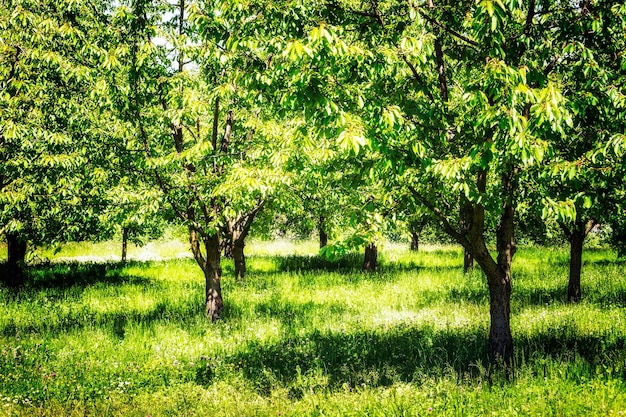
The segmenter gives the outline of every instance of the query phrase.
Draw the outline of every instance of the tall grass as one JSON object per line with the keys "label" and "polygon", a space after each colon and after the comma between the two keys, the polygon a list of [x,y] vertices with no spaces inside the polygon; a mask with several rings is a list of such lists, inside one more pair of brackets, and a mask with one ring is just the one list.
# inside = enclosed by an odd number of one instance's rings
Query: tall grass
{"label": "tall grass", "polygon": [[360,273],[360,253],[331,263],[317,257],[314,243],[250,244],[249,274],[245,282],[232,281],[232,263],[226,261],[223,285],[226,307],[222,321],[211,324],[203,315],[203,275],[191,259],[120,263],[56,262],[30,267],[27,288],[19,293],[0,289],[0,415],[122,415],[126,416],[219,415],[365,415],[372,416],[417,415],[626,415],[626,280],[623,263],[614,262],[615,254],[602,250],[586,251],[583,273],[583,302],[577,305],[566,304],[567,252],[560,249],[522,248],[514,260],[513,324],[517,368],[513,380],[506,380],[485,363],[489,308],[485,277],[478,271],[463,275],[459,248],[426,246],[417,254],[395,245],[386,246],[379,273]]}

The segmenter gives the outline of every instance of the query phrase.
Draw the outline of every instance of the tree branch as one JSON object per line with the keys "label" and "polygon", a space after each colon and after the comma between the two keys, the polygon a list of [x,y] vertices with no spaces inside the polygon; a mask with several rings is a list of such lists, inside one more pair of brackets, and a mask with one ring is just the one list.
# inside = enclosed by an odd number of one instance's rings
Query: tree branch
{"label": "tree branch", "polygon": [[444,213],[435,206],[429,201],[420,193],[412,186],[407,186],[415,198],[431,211],[442,223],[445,231],[449,235],[465,248],[471,251],[471,247],[470,243],[466,237],[457,231],[455,229],[447,218]]}

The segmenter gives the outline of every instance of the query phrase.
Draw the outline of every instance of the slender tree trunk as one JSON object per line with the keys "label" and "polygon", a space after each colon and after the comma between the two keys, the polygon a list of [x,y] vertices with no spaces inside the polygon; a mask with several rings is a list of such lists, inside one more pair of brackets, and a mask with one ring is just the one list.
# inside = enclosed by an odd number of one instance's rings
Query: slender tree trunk
{"label": "slender tree trunk", "polygon": [[[461,195],[460,219],[460,223],[461,235],[467,236],[472,226],[472,221],[473,213],[474,209],[472,203],[464,196],[466,195]],[[464,272],[467,273],[473,268],[474,264],[474,259],[472,253],[464,247]]]}
{"label": "slender tree trunk", "polygon": [[232,252],[234,263],[235,280],[242,280],[245,278],[246,268],[246,261],[244,251],[245,244],[243,239],[236,239],[232,247],[233,248]]}
{"label": "slender tree trunk", "polygon": [[2,281],[8,286],[14,288],[18,288],[24,286],[24,273],[23,269],[25,261],[25,257],[27,249],[27,243],[14,233],[8,233],[6,236],[7,241],[8,257]]}
{"label": "slender tree trunk", "polygon": [[222,228],[222,238],[220,242],[221,250],[222,248],[223,256],[227,259],[233,259],[234,255],[233,250],[233,240],[234,242],[233,234],[233,230],[227,225]]}
{"label": "slender tree trunk", "polygon": [[367,272],[371,272],[377,270],[377,248],[374,243],[370,243],[365,247],[364,260],[362,270]]}
{"label": "slender tree trunk", "polygon": [[[490,253],[484,239],[484,226],[485,220],[484,207],[480,204],[475,205],[473,211],[472,226],[468,234],[472,254],[484,272],[487,278],[490,296],[490,329],[488,345],[491,358],[497,363],[501,363],[507,371],[513,369],[514,363],[514,347],[510,324],[511,272],[512,259],[516,251],[516,247],[514,239],[514,204],[513,200],[514,186],[511,180],[513,173],[509,172],[502,175],[502,184],[504,199],[503,209],[496,232],[497,244],[497,258],[495,262]],[[480,192],[484,192],[486,187],[487,173],[481,170],[478,177],[477,185]]]}
{"label": "slender tree trunk", "polygon": [[127,259],[128,236],[129,232],[127,227],[123,228],[122,237],[122,248],[121,261],[122,263],[126,263]]}
{"label": "slender tree trunk", "polygon": [[221,255],[219,241],[219,236],[214,234],[205,241],[207,256],[204,272],[206,284],[206,315],[213,321],[219,320],[223,309],[223,301],[221,287],[221,278],[222,272],[220,259]]}
{"label": "slender tree trunk", "polygon": [[325,247],[328,243],[328,236],[325,229],[325,219],[322,215],[319,218],[318,231],[319,229],[319,243],[320,249]]}
{"label": "slender tree trunk", "polygon": [[569,272],[568,295],[568,300],[575,303],[580,301],[581,297],[581,280],[582,260],[583,244],[586,236],[583,230],[574,229],[569,239],[570,243],[570,259]]}
{"label": "slender tree trunk", "polygon": [[570,302],[575,303],[581,301],[581,282],[582,260],[583,246],[586,238],[596,224],[595,220],[592,219],[585,222],[577,218],[575,222],[570,226],[561,222],[558,222],[570,244],[570,254],[569,277],[567,297]]}

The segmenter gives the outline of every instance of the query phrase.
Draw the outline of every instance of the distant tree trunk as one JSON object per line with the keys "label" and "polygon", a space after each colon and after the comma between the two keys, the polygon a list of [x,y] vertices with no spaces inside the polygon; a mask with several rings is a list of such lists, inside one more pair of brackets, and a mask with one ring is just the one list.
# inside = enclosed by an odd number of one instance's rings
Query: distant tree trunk
{"label": "distant tree trunk", "polygon": [[565,224],[560,224],[570,244],[570,254],[569,277],[567,297],[569,302],[576,303],[581,300],[581,285],[582,255],[584,242],[587,236],[596,224],[594,220],[590,220],[586,222],[578,220],[573,224],[571,229]]}
{"label": "distant tree trunk", "polygon": [[24,284],[24,273],[23,269],[25,262],[25,257],[27,249],[27,242],[21,239],[19,235],[14,233],[8,233],[6,236],[7,242],[8,258],[5,266],[4,275],[2,278],[3,283],[9,287],[16,288],[22,287]]}
{"label": "distant tree trunk", "polygon": [[122,247],[121,262],[126,264],[127,258],[128,237],[129,233],[128,228],[124,227],[123,229],[122,236]]}
{"label": "distant tree trunk", "polygon": [[251,226],[254,220],[265,204],[262,200],[254,209],[240,216],[234,221],[227,221],[224,230],[226,235],[224,239],[229,244],[224,246],[224,252],[229,251],[230,255],[234,261],[234,270],[236,280],[244,280],[246,272],[246,262],[244,250],[245,246],[245,241],[250,231]]}
{"label": "distant tree trunk", "polygon": [[319,233],[319,243],[320,249],[325,247],[328,243],[328,236],[326,232],[325,224],[325,220],[324,216],[320,216],[319,219],[318,227]]}
{"label": "distant tree trunk", "polygon": [[236,280],[242,280],[245,278],[246,268],[246,261],[244,252],[244,248],[245,244],[244,239],[239,239],[234,243],[232,252],[234,263],[234,268],[235,276]]}
{"label": "distant tree trunk", "polygon": [[412,229],[411,234],[411,239],[410,250],[414,252],[420,251],[419,250],[419,243],[420,233]]}
{"label": "distant tree trunk", "polygon": [[416,252],[419,250],[419,242],[422,232],[428,221],[428,218],[420,218],[422,219],[411,221],[409,224],[411,235],[411,239],[410,250]]}
{"label": "distant tree trunk", "polygon": [[374,243],[370,243],[365,247],[364,260],[362,270],[367,272],[371,272],[377,270],[377,248]]}
{"label": "distant tree trunk", "polygon": [[[474,209],[473,204],[469,201],[465,195],[461,195],[460,220],[460,225],[461,235],[467,237],[472,226],[472,221]],[[464,247],[464,272],[466,273],[470,271],[473,267],[474,263],[474,258],[471,252]]]}

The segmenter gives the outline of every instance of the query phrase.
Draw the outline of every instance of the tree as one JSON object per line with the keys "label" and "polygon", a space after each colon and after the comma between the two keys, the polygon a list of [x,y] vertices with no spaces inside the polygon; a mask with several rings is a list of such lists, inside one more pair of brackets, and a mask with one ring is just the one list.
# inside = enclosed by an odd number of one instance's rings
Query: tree
{"label": "tree", "polygon": [[142,173],[144,182],[160,193],[171,218],[175,218],[188,228],[190,245],[195,260],[205,276],[206,288],[206,315],[213,320],[219,319],[223,309],[221,255],[223,237],[232,242],[238,278],[244,275],[243,241],[253,220],[282,176],[276,173],[277,168],[269,161],[278,154],[276,140],[283,132],[273,123],[266,123],[266,111],[255,103],[256,92],[248,84],[253,76],[248,76],[256,61],[253,50],[243,48],[239,51],[230,38],[233,27],[237,27],[237,21],[225,19],[226,13],[217,5],[179,1],[174,4],[137,0],[117,8],[116,19],[120,47],[113,51],[118,61],[109,81],[111,99],[119,120],[126,125],[120,140],[127,152],[136,152],[134,171]]}
{"label": "tree", "polygon": [[101,234],[102,227],[97,218],[102,207],[102,185],[98,177],[99,171],[93,169],[90,151],[99,138],[99,121],[95,117],[95,101],[91,94],[98,77],[98,61],[105,58],[101,45],[107,42],[102,30],[106,22],[106,7],[102,2],[14,0],[0,4],[0,159],[0,227],[8,242],[9,258],[1,281],[12,286],[20,286],[24,284],[23,266],[28,243],[36,244],[79,239]]}
{"label": "tree", "polygon": [[[565,17],[579,7],[568,3],[548,2],[486,1],[462,4],[430,1],[426,4],[385,1],[368,2],[336,1],[325,5],[304,18],[307,31],[285,44],[285,53],[301,71],[290,78],[294,90],[305,78],[315,100],[304,100],[294,94],[287,98],[307,107],[311,121],[326,133],[331,125],[339,131],[339,140],[347,138],[356,147],[367,145],[380,151],[382,158],[400,172],[410,169],[414,177],[410,184],[415,198],[432,212],[449,235],[459,242],[485,273],[490,294],[490,317],[489,349],[493,357],[510,367],[513,361],[513,343],[510,326],[511,267],[515,251],[515,212],[527,170],[542,168],[554,155],[554,146],[564,140],[566,127],[573,124],[567,101],[563,94],[564,82],[563,75],[554,70],[555,63],[567,58],[555,44],[562,31],[569,31]],[[495,229],[497,256],[491,256],[485,234],[487,227]],[[340,91],[329,97],[325,95],[324,84]],[[420,185],[433,183],[433,194],[424,193]],[[311,19],[318,11],[325,17],[317,21]],[[462,209],[462,226],[456,221]],[[613,8],[610,13],[623,13]],[[366,135],[353,134],[365,130]]]}
{"label": "tree", "polygon": [[556,218],[570,244],[570,270],[567,296],[574,303],[581,299],[581,278],[583,243],[595,225],[608,221],[612,213],[619,209],[619,194],[624,188],[623,174],[623,133],[626,128],[626,96],[619,90],[626,79],[625,54],[626,43],[622,35],[625,23],[624,6],[598,3],[582,2],[579,7],[565,8],[559,11],[558,19],[564,26],[556,41],[563,45],[564,57],[553,64],[553,71],[559,74],[565,86],[565,96],[572,108],[573,118],[571,125],[566,127],[566,140],[554,143],[555,158],[553,166],[542,175],[545,186],[546,213]]}

